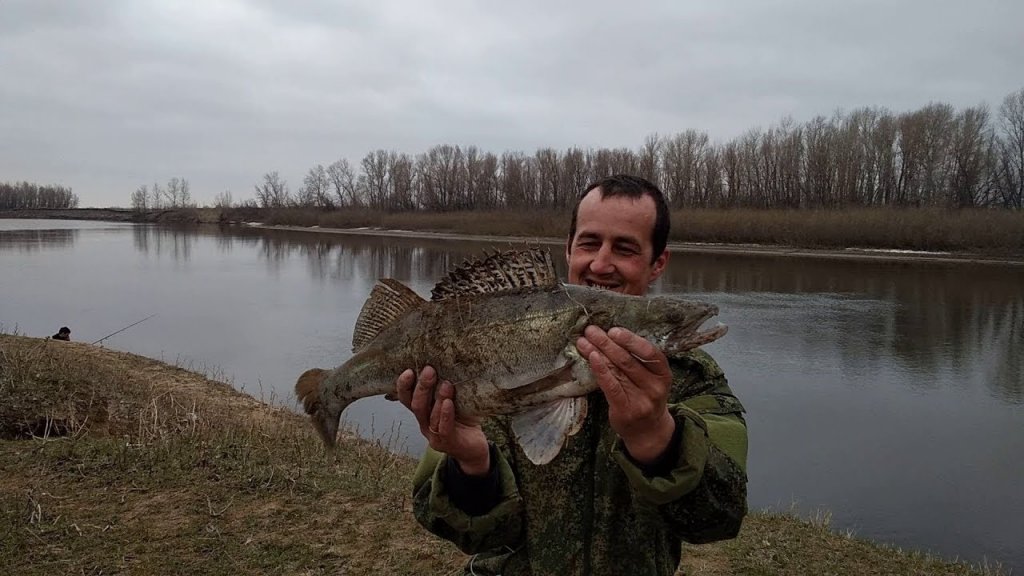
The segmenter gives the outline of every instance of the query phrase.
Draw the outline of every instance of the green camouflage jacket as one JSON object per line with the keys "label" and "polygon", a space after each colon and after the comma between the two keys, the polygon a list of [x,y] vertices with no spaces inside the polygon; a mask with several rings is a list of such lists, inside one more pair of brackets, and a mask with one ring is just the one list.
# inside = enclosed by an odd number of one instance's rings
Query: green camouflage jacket
{"label": "green camouflage jacket", "polygon": [[680,561],[682,541],[700,543],[735,537],[746,512],[746,472],[747,435],[740,402],[734,397],[718,364],[699,349],[669,360],[675,377],[669,407],[682,431],[674,468],[664,475],[649,477],[631,461],[607,421],[607,405],[600,391],[590,394],[587,421],[553,461],[540,467],[531,464],[513,439],[507,418],[493,418],[484,423],[485,433],[496,446],[501,501],[483,516],[470,516],[450,502],[446,489],[447,456],[428,449],[414,476],[414,515],[425,528],[472,555],[465,573],[515,575],[674,575]]}

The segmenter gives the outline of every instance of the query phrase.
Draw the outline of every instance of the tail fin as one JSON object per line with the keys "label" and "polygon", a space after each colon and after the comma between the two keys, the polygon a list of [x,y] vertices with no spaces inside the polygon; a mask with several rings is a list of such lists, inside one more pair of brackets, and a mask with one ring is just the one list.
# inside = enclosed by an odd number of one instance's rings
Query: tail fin
{"label": "tail fin", "polygon": [[320,391],[323,380],[330,372],[322,369],[310,369],[303,373],[296,382],[295,391],[298,399],[303,405],[304,411],[309,414],[315,429],[329,449],[334,448],[337,442],[337,435],[341,413],[351,401],[344,401],[340,399],[335,403],[325,406],[322,400]]}
{"label": "tail fin", "polygon": [[315,368],[305,371],[298,379],[295,386],[296,396],[303,405],[304,410],[308,415],[313,415],[320,409],[320,402],[319,387],[326,373],[326,370]]}

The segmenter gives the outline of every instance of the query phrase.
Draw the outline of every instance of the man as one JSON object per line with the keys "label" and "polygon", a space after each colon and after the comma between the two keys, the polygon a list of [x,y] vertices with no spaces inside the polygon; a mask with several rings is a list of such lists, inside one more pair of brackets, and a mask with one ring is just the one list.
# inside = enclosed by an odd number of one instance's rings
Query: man
{"label": "man", "polygon": [[[695,351],[670,359],[645,340],[619,327],[605,331],[590,325],[575,344],[597,378],[601,390],[590,395],[586,422],[550,464],[533,466],[516,444],[507,418],[492,418],[482,423],[458,421],[453,410],[454,386],[441,381],[429,365],[417,375],[408,369],[397,378],[398,399],[413,412],[429,445],[414,478],[414,514],[424,527],[473,555],[465,571],[472,574],[535,575],[675,574],[680,560],[682,541],[697,543],[735,537],[746,512],[746,429],[739,401],[733,396],[719,367],[705,352]],[[577,202],[566,247],[570,283],[601,287],[626,294],[643,295],[664,270],[670,256],[665,250],[669,229],[669,212],[659,188],[644,179],[620,174],[589,185]]]}
{"label": "man", "polygon": [[70,336],[71,330],[65,326],[60,328],[58,332],[50,337],[55,340],[70,341]]}

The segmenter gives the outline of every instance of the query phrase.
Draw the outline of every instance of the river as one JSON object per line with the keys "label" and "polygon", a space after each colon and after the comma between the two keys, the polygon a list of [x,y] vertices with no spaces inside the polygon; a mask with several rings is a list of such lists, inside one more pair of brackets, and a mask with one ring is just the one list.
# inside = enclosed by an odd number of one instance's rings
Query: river
{"label": "river", "polygon": [[[861,262],[778,257],[676,253],[653,292],[688,295],[717,304],[729,335],[705,348],[724,368],[732,387],[746,407],[750,433],[749,492],[752,509],[793,510],[806,517],[827,510],[834,528],[874,540],[975,562],[997,561],[1017,572],[1024,570],[1024,315],[1024,267],[903,262]],[[291,390],[297,375],[307,368],[338,365],[350,355],[351,331],[363,301],[377,278],[393,276],[425,295],[446,269],[486,249],[507,247],[509,243],[358,236],[245,228],[174,228],[116,223],[0,219],[0,330],[45,338],[67,324],[74,339],[132,352],[203,372],[267,401],[294,407]],[[400,405],[376,398],[357,401],[345,416],[360,432],[415,455],[424,448]],[[563,273],[561,246],[551,247]],[[142,323],[112,336],[106,336],[147,317]]]}

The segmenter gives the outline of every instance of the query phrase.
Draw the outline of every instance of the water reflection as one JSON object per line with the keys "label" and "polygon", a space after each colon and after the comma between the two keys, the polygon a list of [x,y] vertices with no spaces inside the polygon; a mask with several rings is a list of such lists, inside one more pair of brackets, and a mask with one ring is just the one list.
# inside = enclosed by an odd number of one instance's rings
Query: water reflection
{"label": "water reflection", "polygon": [[0,250],[26,252],[34,252],[46,249],[67,249],[78,239],[79,229],[27,229],[25,230],[0,230]]}
{"label": "water reflection", "polygon": [[[1004,402],[1024,404],[1024,272],[1017,269],[959,265],[855,264],[840,261],[727,257],[676,253],[653,292],[697,294],[718,304],[735,328],[743,327],[745,312],[777,310],[776,327],[792,348],[836,357],[848,375],[865,376],[878,362],[895,360],[909,376],[900,382],[923,389],[940,385],[939,374],[951,373],[962,386],[982,385]],[[452,267],[488,249],[503,249],[509,246],[401,238],[363,237],[295,231],[203,227],[169,228],[136,225],[132,230],[135,250],[188,263],[198,237],[213,237],[218,250],[226,253],[242,247],[254,248],[273,275],[279,275],[286,262],[304,261],[310,278],[319,282],[350,282],[349,288],[367,294],[377,278],[390,277],[405,282],[424,295]],[[25,230],[0,232],[0,246],[9,249],[36,250],[46,246],[66,246],[74,242],[78,230]],[[551,246],[561,275],[565,272],[559,246]]]}
{"label": "water reflection", "polygon": [[197,236],[195,229],[190,227],[164,227],[140,225],[132,228],[133,243],[136,249],[145,255],[167,256],[180,263],[187,263],[191,258],[193,249]]}
{"label": "water reflection", "polygon": [[[226,228],[217,236],[224,242],[236,242],[256,247],[270,269],[277,269],[282,263],[297,256],[307,261],[311,277],[323,280],[351,279],[355,278],[371,281],[386,277],[394,278],[410,284],[423,284],[438,280],[452,268],[467,259],[479,256],[483,250],[508,249],[514,245],[509,243],[477,244],[439,240],[361,236],[357,237],[334,234],[241,228]],[[559,261],[556,268],[565,268]]]}
{"label": "water reflection", "polygon": [[[1024,270],[964,265],[851,264],[847,262],[751,258],[743,259],[696,255],[675,257],[662,279],[660,289],[667,292],[711,292],[734,294],[754,293],[766,308],[820,308],[805,324],[787,326],[802,348],[833,348],[845,364],[858,364],[850,371],[863,372],[865,366],[890,357],[899,361],[903,369],[919,377],[904,379],[913,386],[935,386],[937,373],[951,372],[966,385],[980,378],[1001,401],[1024,403],[1024,312]],[[727,302],[718,302],[724,313],[728,311]],[[810,299],[791,295],[816,295]],[[796,316],[788,315],[785,321],[792,322]]]}

